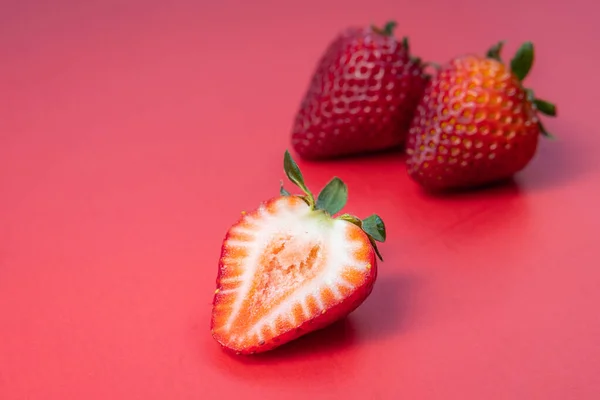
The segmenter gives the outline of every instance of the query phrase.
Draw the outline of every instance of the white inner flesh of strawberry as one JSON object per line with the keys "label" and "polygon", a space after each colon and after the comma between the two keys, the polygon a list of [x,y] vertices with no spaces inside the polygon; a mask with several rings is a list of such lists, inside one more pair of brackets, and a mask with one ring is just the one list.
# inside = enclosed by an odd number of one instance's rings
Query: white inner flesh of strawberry
{"label": "white inner flesh of strawberry", "polygon": [[[324,288],[329,288],[337,301],[345,299],[340,292],[339,287],[355,290],[355,286],[343,277],[343,272],[349,268],[360,271],[364,271],[371,267],[368,262],[357,260],[353,255],[365,245],[362,241],[352,240],[348,232],[350,222],[332,219],[319,212],[311,211],[308,205],[302,202],[291,204],[283,199],[270,206],[276,208],[269,213],[264,206],[259,209],[257,217],[247,216],[247,221],[253,225],[252,229],[237,227],[232,228],[231,234],[239,233],[252,239],[245,241],[228,240],[228,245],[246,249],[247,253],[242,265],[242,275],[228,279],[239,281],[239,285],[236,289],[236,299],[232,306],[232,311],[224,328],[230,331],[253,287],[257,275],[260,271],[263,284],[255,298],[260,298],[262,315],[246,335],[257,335],[259,340],[263,340],[262,332],[265,327],[278,332],[277,323],[285,320],[296,326],[313,316],[306,301],[310,295],[314,298],[321,312],[327,309],[321,294]],[[305,320],[298,321],[293,310],[299,304],[302,308]],[[266,256],[276,268],[263,268]],[[284,297],[283,301],[264,312],[273,301]],[[243,337],[231,337],[233,341],[242,341]],[[227,258],[223,264],[227,267]]]}

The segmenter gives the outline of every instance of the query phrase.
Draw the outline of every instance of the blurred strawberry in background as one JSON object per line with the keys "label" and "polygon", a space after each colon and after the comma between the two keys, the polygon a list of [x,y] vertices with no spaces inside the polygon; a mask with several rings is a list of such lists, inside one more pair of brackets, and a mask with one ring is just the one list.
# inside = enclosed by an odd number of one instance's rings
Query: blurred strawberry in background
{"label": "blurred strawberry in background", "polygon": [[382,29],[374,26],[364,27],[351,27],[344,30],[331,42],[318,62],[294,121],[292,133],[292,144],[297,153],[305,159],[323,159],[367,153],[400,147],[405,140],[415,108],[423,93],[428,77],[424,72],[424,65],[420,59],[411,56],[408,39],[397,40],[393,33],[396,23],[388,22]]}

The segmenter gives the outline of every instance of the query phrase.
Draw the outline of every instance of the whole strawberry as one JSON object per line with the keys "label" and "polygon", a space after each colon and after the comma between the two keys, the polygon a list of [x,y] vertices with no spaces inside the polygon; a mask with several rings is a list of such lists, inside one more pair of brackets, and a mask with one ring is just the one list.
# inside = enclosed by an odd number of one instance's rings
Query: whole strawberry
{"label": "whole strawberry", "polygon": [[383,29],[374,27],[359,28],[353,27],[341,32],[331,43],[319,61],[296,116],[292,131],[292,144],[297,153],[305,159],[322,159],[366,153],[398,147],[403,144],[416,106],[423,93],[428,77],[424,72],[424,66],[419,59],[411,57],[407,38],[399,41],[393,36],[394,22],[388,22]]}
{"label": "whole strawberry", "polygon": [[525,88],[522,83],[533,65],[534,49],[532,42],[526,42],[521,46],[508,66],[501,61],[500,54],[503,42],[500,42],[489,50],[486,56],[469,55],[456,58],[441,68],[428,85],[412,122],[406,145],[408,174],[426,189],[447,189],[477,186],[509,178],[526,166],[535,155],[540,134],[549,136],[539,119],[538,113],[555,116],[557,111],[554,105],[534,97],[532,90]]}

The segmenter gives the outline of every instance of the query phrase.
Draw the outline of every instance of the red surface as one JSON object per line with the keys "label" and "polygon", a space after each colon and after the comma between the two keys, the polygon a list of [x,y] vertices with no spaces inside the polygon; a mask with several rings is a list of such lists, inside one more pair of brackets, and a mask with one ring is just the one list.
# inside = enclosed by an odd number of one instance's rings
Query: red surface
{"label": "red surface", "polygon": [[[0,8],[0,399],[319,399],[600,399],[600,247],[594,235],[600,225],[597,108],[597,6],[593,0],[573,0],[552,4],[540,0],[492,2],[469,0],[425,2],[371,1],[233,2],[81,2],[3,1]],[[395,155],[322,163],[300,163],[311,186],[317,189],[336,173],[351,187],[348,210],[363,216],[376,211],[387,221],[389,241],[380,247],[385,259],[372,296],[347,320],[262,357],[240,359],[223,354],[208,332],[210,309],[221,239],[242,209],[250,209],[277,192],[293,116],[315,62],[330,37],[345,25],[385,20],[391,16],[400,19],[400,33],[410,33],[415,53],[441,62],[454,54],[485,49],[500,38],[507,39],[507,54],[528,38],[536,42],[539,55],[529,83],[541,97],[557,101],[561,118],[546,123],[560,140],[543,142],[535,161],[508,187],[446,198],[427,197],[407,178],[403,159]]]}

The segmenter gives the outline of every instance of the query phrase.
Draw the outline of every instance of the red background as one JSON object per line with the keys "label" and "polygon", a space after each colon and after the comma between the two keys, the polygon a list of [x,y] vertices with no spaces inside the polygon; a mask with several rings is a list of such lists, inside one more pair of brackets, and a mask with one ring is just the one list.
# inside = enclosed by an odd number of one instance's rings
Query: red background
{"label": "red background", "polygon": [[[438,1],[369,0],[239,1],[1,1],[0,14],[0,399],[301,399],[600,399],[600,248],[596,234],[600,223],[598,101],[598,7],[593,0],[488,2],[472,0]],[[253,208],[277,192],[292,119],[318,56],[336,32],[347,25],[386,21],[389,17],[399,20],[398,36],[409,33],[415,54],[441,62],[464,52],[482,52],[499,39],[507,39],[507,56],[528,38],[536,42],[537,60],[528,82],[540,97],[557,102],[561,117],[545,123],[559,140],[543,141],[536,158],[513,185],[440,199],[425,195],[407,178],[402,158],[395,154],[326,163],[299,162],[311,187],[319,188],[335,173],[350,185],[348,210],[363,217],[377,211],[387,223],[389,241],[379,247],[385,258],[373,295],[347,320],[265,356],[240,359],[225,355],[210,336],[208,326],[221,240],[241,210]]]}

